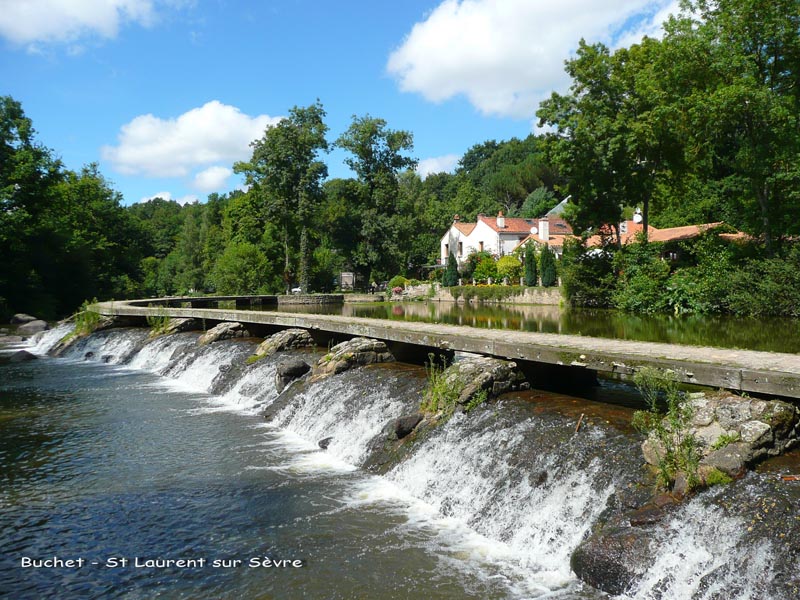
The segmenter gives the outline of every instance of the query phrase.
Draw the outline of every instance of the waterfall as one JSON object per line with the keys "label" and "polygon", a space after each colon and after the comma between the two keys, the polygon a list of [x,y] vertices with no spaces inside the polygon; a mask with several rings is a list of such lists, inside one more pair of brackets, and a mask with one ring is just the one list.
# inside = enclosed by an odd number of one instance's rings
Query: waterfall
{"label": "waterfall", "polygon": [[497,424],[492,410],[485,410],[480,414],[456,415],[421,445],[410,459],[398,465],[387,477],[405,490],[435,507],[439,513],[459,519],[487,538],[503,544],[509,557],[523,569],[535,573],[535,580],[550,588],[566,585],[572,578],[569,567],[570,555],[605,506],[614,488],[599,459],[594,458],[582,465],[568,444],[586,444],[586,436],[558,447],[533,441],[531,435],[548,427],[547,423],[534,418],[514,424]]}
{"label": "waterfall", "polygon": [[625,597],[637,600],[679,600],[689,598],[697,600],[757,600],[768,597],[763,586],[770,577],[773,559],[771,544],[764,539],[751,545],[742,543],[748,526],[742,519],[725,516],[720,508],[707,505],[702,498],[695,498],[674,517],[655,542],[658,550],[655,562],[644,575],[632,595]]}
{"label": "waterfall", "polygon": [[29,341],[28,350],[34,354],[40,355],[44,355],[60,340],[74,329],[74,324],[70,323],[62,323],[52,329],[35,334]]}
{"label": "waterfall", "polygon": [[317,442],[325,438],[332,438],[327,448],[327,452],[346,462],[357,466],[362,465],[366,457],[369,443],[381,430],[388,421],[416,408],[417,400],[408,401],[407,384],[401,383],[397,377],[380,368],[352,371],[311,384],[307,389],[299,393],[292,403],[277,414],[271,421],[274,425],[287,429],[312,442]]}

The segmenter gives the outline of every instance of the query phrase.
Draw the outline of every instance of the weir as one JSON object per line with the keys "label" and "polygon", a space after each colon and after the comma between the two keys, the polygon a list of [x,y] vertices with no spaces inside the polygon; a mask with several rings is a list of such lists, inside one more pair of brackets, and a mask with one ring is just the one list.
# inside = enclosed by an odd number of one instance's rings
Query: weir
{"label": "weir", "polygon": [[[95,303],[91,308],[102,314],[145,318],[149,316],[192,317],[212,322],[233,321],[266,329],[299,328],[310,330],[317,340],[338,339],[360,336],[383,340],[400,348],[417,347],[424,358],[429,350],[472,352],[496,357],[569,368],[577,377],[596,372],[629,378],[640,368],[646,366],[672,370],[680,382],[744,392],[800,398],[800,356],[793,354],[691,346],[519,331],[480,329],[462,326],[310,314],[203,307],[199,305],[231,300],[241,307],[245,298],[270,298],[279,306],[283,297],[225,297],[176,299],[168,298]],[[311,302],[315,297],[290,297],[294,303]],[[325,297],[327,302],[335,301],[330,297]]]}
{"label": "weir", "polygon": [[[293,514],[291,525],[258,531],[273,544],[276,535],[331,540],[330,554],[317,555],[299,576],[300,585],[359,585],[361,574],[349,570],[347,579],[322,571],[352,544],[360,553],[349,569],[363,568],[369,585],[374,585],[376,571],[392,590],[412,580],[414,591],[402,589],[405,596],[543,598],[582,598],[596,600],[609,597],[580,584],[570,569],[570,556],[591,531],[613,525],[650,497],[651,488],[641,481],[641,438],[619,423],[604,406],[534,390],[487,403],[412,435],[388,455],[384,443],[395,419],[418,410],[425,382],[423,369],[394,362],[355,369],[323,378],[306,377],[278,392],[274,381],[278,364],[290,356],[313,362],[324,354],[319,348],[286,350],[247,364],[257,344],[251,339],[231,339],[200,346],[197,331],[151,338],[146,328],[111,328],[78,339],[63,355],[80,376],[81,363],[107,363],[111,377],[133,377],[134,371],[160,375],[167,388],[203,392],[189,410],[179,410],[173,395],[160,396],[149,414],[120,422],[156,428],[166,421],[168,435],[148,430],[141,440],[178,441],[158,460],[129,465],[130,444],[124,439],[123,463],[110,465],[114,473],[123,468],[122,482],[178,452],[179,470],[191,470],[192,494],[200,493],[206,470],[226,461],[209,482],[227,473],[246,478],[248,488],[227,483],[208,492],[239,507],[234,516],[280,498],[285,486],[312,486],[313,493],[289,494],[292,504],[279,504],[246,523],[248,531],[272,515]],[[750,473],[744,481],[702,492],[652,525],[624,522],[625,539],[640,540],[635,548],[645,549],[634,581],[618,597],[627,600],[707,600],[711,598],[795,598],[798,586],[793,540],[797,538],[796,508],[799,490],[766,474]],[[141,385],[128,386],[126,394],[111,394],[103,411],[79,411],[106,421],[115,411],[136,410],[152,396]],[[267,423],[251,422],[242,434],[236,421],[218,437],[198,438],[195,421],[218,430],[230,412],[262,417]],[[420,551],[420,566],[437,565],[431,588],[425,576],[391,578]],[[31,349],[42,355],[71,329],[66,324],[44,333]],[[326,519],[294,518],[304,496],[321,505]],[[276,490],[253,487],[254,501],[244,503],[238,495],[261,479],[274,477],[282,481]],[[440,593],[441,577],[455,577],[466,587],[450,594]],[[336,589],[345,597],[369,595],[363,587]],[[390,518],[390,530],[372,529],[370,518]],[[238,579],[241,585],[277,585],[270,579],[249,583],[254,574]],[[164,530],[165,505],[158,505],[157,530]],[[629,422],[633,410],[618,407],[621,421]],[[170,559],[186,556],[165,548],[159,555]],[[574,427],[580,413],[589,416],[580,430]],[[348,538],[347,524],[352,515],[355,539]],[[76,521],[83,524],[86,509],[78,507]],[[363,560],[363,556],[380,552],[381,561]],[[215,518],[225,516],[216,503],[211,505]],[[208,517],[203,513],[199,522],[205,536]],[[63,407],[58,407],[58,427],[63,430]],[[249,462],[230,468],[227,461],[245,459]],[[108,570],[91,571],[93,577],[105,577]],[[222,522],[218,530],[240,532]],[[177,534],[168,528],[165,544]],[[276,547],[290,547],[289,537]],[[66,430],[95,431],[85,426]]]}

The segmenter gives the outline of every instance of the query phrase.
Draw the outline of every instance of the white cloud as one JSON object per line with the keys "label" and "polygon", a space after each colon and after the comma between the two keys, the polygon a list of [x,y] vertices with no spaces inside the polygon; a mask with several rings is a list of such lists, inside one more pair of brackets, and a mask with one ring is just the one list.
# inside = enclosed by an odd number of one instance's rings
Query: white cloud
{"label": "white cloud", "polygon": [[421,22],[416,23],[400,47],[389,56],[387,71],[397,79],[401,90],[420,93],[429,101],[440,102],[462,94],[482,113],[520,118],[533,118],[539,102],[554,90],[564,91],[570,83],[563,64],[575,50],[581,37],[590,42],[601,41],[608,43],[625,35],[625,29],[653,31],[651,21],[661,17],[661,9],[676,4],[671,0],[504,0],[445,0]]}
{"label": "white cloud", "polygon": [[101,150],[102,157],[111,162],[116,170],[125,175],[141,175],[153,177],[188,176],[193,169],[216,163],[228,163],[249,158],[251,153],[249,143],[262,136],[266,127],[275,124],[281,118],[262,115],[251,117],[243,113],[237,108],[214,100],[172,119],[162,119],[150,114],[138,116],[121,128],[117,146],[104,146]]}
{"label": "white cloud", "polygon": [[429,158],[419,161],[416,171],[423,180],[429,175],[444,172],[452,172],[457,164],[460,157],[455,154],[450,154],[442,156]]}
{"label": "white cloud", "polygon": [[156,198],[160,198],[167,201],[173,200],[179,204],[184,205],[188,203],[198,202],[199,198],[195,195],[191,194],[176,198],[173,198],[171,193],[167,191],[161,191],[150,196],[141,198],[139,202],[144,203],[152,200]]}
{"label": "white cloud", "polygon": [[204,193],[219,192],[225,187],[228,179],[233,173],[232,169],[216,165],[208,168],[196,174],[193,180],[192,187]]}
{"label": "white cloud", "polygon": [[0,35],[16,44],[27,45],[31,51],[41,50],[37,43],[69,43],[88,36],[96,36],[108,39],[116,37],[121,25],[128,22],[137,23],[143,26],[150,26],[156,19],[153,0],[0,0]]}

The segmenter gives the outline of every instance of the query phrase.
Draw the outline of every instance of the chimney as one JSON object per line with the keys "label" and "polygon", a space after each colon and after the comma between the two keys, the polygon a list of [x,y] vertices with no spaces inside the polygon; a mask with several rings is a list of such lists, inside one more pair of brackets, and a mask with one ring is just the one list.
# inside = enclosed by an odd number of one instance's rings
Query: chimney
{"label": "chimney", "polygon": [[460,216],[457,214],[455,214],[453,218],[453,222],[455,223],[459,223],[460,221]]}
{"label": "chimney", "polygon": [[502,211],[499,211],[497,216],[496,223],[497,221],[497,226],[500,230],[505,228],[505,218]]}
{"label": "chimney", "polygon": [[549,240],[549,219],[545,217],[539,220],[539,230],[538,234],[540,238],[546,242]]}

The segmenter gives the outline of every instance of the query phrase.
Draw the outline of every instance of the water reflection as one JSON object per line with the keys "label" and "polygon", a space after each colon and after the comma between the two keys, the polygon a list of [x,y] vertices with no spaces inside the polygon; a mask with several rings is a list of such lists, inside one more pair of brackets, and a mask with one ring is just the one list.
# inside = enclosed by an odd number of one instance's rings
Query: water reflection
{"label": "water reflection", "polygon": [[772,318],[751,319],[720,316],[635,315],[611,310],[564,308],[546,305],[479,305],[438,302],[408,302],[305,306],[281,306],[279,311],[338,315],[353,317],[439,323],[485,328],[579,335],[608,338],[734,348],[793,353],[800,353],[800,320]]}

